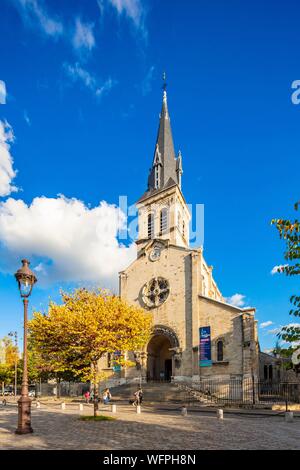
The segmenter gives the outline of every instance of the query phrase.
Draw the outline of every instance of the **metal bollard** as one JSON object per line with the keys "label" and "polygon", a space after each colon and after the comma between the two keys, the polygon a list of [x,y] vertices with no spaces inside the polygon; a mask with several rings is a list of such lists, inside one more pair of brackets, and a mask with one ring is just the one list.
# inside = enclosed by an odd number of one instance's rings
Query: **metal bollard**
{"label": "metal bollard", "polygon": [[66,406],[67,405],[63,402],[61,405],[61,409],[65,410]]}
{"label": "metal bollard", "polygon": [[117,411],[117,405],[116,404],[112,404],[111,407],[111,411],[112,413],[116,413]]}
{"label": "metal bollard", "polygon": [[288,422],[293,422],[293,413],[292,411],[288,411],[286,412],[285,413],[285,421]]}
{"label": "metal bollard", "polygon": [[140,414],[141,412],[141,406],[139,405],[137,405],[136,410],[137,414]]}
{"label": "metal bollard", "polygon": [[221,409],[217,409],[217,419],[222,420],[223,420],[224,416],[223,418],[223,410]]}
{"label": "metal bollard", "polygon": [[83,405],[81,402],[79,405],[79,411],[83,411]]}
{"label": "metal bollard", "polygon": [[36,403],[36,408],[40,408],[41,406],[40,402],[38,400]]}
{"label": "metal bollard", "polygon": [[181,410],[181,415],[183,416],[187,416],[187,410],[186,406],[183,406]]}

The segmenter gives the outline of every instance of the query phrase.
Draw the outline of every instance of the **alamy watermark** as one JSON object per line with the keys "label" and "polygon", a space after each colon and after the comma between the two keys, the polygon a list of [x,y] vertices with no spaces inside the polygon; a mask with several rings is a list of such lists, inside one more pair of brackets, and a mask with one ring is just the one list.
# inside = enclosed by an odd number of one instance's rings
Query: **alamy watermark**
{"label": "alamy watermark", "polygon": [[[181,205],[170,205],[169,207],[163,204],[151,205],[151,211],[145,208],[138,209],[135,204],[131,205],[128,204],[128,196],[119,196],[119,203],[118,240],[121,242],[131,242],[141,237],[141,230],[147,231],[147,213],[153,214],[153,229],[152,238],[158,238],[169,231],[176,231],[183,236],[190,247],[199,247],[204,245],[204,204],[186,204],[190,215],[190,221],[186,227],[187,220],[186,215]],[[160,215],[162,210],[165,210],[164,215]],[[163,222],[163,231],[161,226]],[[141,226],[142,221],[144,226]]]}
{"label": "alamy watermark", "polygon": [[300,104],[300,80],[294,80],[291,85],[291,88],[294,90],[292,94],[291,95],[291,99],[292,103],[296,105]]}

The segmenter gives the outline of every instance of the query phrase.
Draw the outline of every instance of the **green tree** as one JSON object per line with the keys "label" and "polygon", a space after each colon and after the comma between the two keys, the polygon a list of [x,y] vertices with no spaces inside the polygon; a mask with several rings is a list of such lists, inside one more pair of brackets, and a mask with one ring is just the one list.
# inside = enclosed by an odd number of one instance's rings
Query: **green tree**
{"label": "green tree", "polygon": [[10,384],[13,380],[13,370],[6,364],[2,363],[1,365],[0,363],[0,380],[2,391],[3,394],[4,392],[5,384]]}
{"label": "green tree", "polygon": [[[62,293],[62,306],[51,301],[47,315],[36,311],[29,323],[29,329],[33,347],[42,360],[46,364],[57,374],[71,374],[81,380],[91,380],[94,384],[95,405],[94,410],[95,416],[97,408],[98,383],[102,374],[98,367],[98,362],[104,354],[119,351],[129,351],[141,349],[149,339],[151,334],[152,316],[139,308],[129,305],[119,297],[102,290],[89,291],[85,289],[78,289],[72,294]],[[125,356],[120,356],[119,363],[126,365]]]}
{"label": "green tree", "polygon": [[[278,272],[284,273],[288,276],[300,276],[300,224],[298,219],[291,220],[287,219],[273,219],[271,223],[275,225],[281,239],[285,240],[286,250],[284,253],[284,257],[287,262],[285,265],[278,267]],[[291,343],[298,343],[300,339],[300,328],[297,323],[283,327],[278,336],[284,340]],[[292,305],[289,314],[299,318],[300,314],[300,294],[290,296],[290,301]],[[299,201],[294,207],[297,212],[299,208]],[[294,348],[296,350],[296,344]]]}
{"label": "green tree", "polygon": [[18,363],[19,357],[19,352],[18,348],[9,337],[5,337],[0,340],[1,346],[1,352],[0,375],[0,380],[2,387],[2,394],[4,390],[5,384],[10,384],[14,382],[15,368],[15,364]]}

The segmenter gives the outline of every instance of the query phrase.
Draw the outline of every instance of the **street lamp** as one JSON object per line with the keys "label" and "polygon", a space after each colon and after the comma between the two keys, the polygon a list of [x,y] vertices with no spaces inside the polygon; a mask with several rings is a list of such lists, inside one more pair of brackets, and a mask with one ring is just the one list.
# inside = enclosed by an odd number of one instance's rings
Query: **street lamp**
{"label": "street lamp", "polygon": [[31,425],[31,400],[28,395],[28,381],[27,358],[27,327],[28,305],[28,298],[32,291],[33,286],[37,281],[36,277],[29,267],[30,262],[24,258],[22,261],[22,267],[14,274],[17,281],[21,297],[23,299],[24,309],[24,329],[23,352],[23,371],[21,395],[20,399],[18,401],[18,426],[16,430],[16,434],[25,434],[33,432]]}
{"label": "street lamp", "polygon": [[9,332],[8,335],[12,337],[14,337],[15,341],[15,345],[16,349],[15,354],[16,354],[15,359],[15,381],[14,392],[15,398],[17,395],[17,366],[18,358],[17,354],[18,348],[18,343],[17,338],[18,336],[17,331],[13,331],[15,332]]}

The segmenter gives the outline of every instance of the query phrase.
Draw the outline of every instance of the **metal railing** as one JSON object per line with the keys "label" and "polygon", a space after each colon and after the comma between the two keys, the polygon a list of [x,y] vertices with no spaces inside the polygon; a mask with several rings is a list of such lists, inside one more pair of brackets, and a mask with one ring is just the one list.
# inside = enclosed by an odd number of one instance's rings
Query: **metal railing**
{"label": "metal railing", "polygon": [[262,381],[250,378],[245,379],[234,379],[230,380],[220,379],[205,379],[196,384],[182,384],[180,387],[188,392],[193,399],[205,404],[213,404],[226,406],[237,405],[279,405],[300,404],[300,382],[282,382]]}

